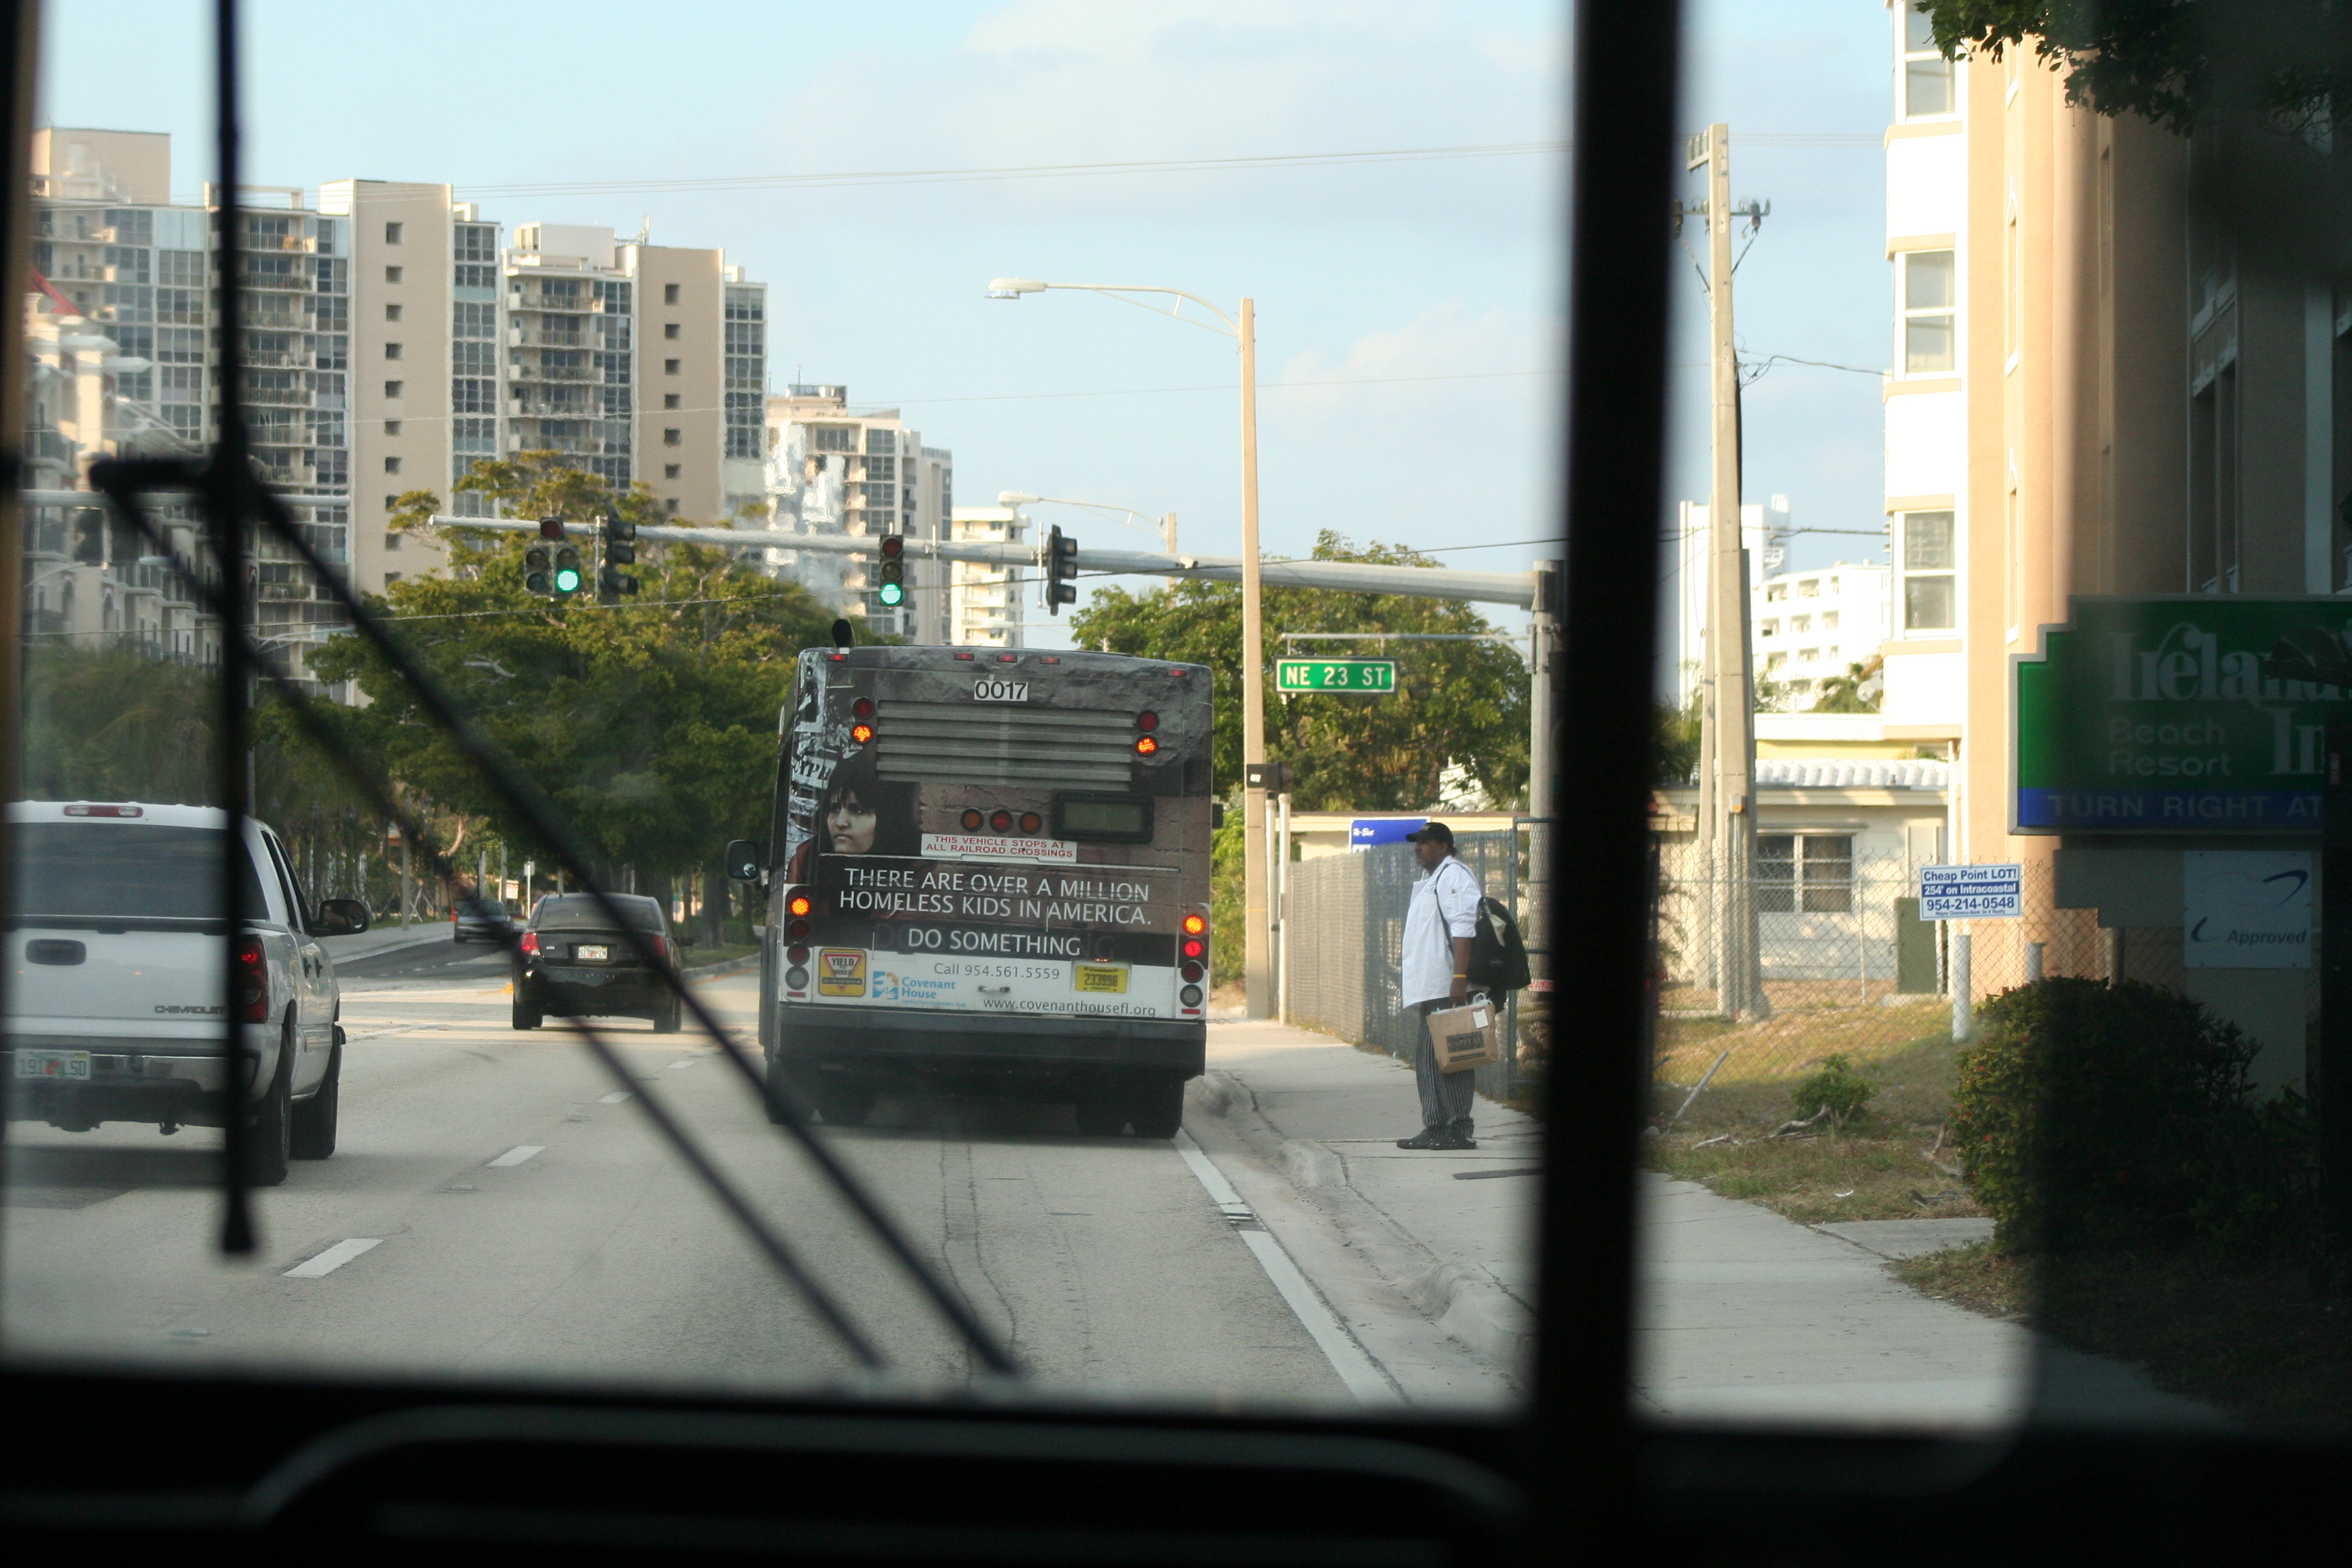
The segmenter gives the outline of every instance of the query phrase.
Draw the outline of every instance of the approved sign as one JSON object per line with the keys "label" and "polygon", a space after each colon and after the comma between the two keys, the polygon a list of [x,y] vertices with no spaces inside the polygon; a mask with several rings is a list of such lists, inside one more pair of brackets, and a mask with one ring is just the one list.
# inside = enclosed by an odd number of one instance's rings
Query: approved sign
{"label": "approved sign", "polygon": [[2022,913],[2022,864],[1974,865],[1929,866],[1919,868],[1919,919],[1926,920],[2020,918]]}

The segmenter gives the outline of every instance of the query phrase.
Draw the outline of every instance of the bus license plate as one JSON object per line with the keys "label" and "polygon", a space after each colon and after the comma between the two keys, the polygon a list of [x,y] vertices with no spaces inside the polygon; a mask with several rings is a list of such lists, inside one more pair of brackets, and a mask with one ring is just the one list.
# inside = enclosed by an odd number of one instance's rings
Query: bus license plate
{"label": "bus license plate", "polygon": [[1016,702],[1026,703],[1029,699],[1029,682],[992,678],[983,678],[976,681],[972,689],[972,698],[975,701]]}
{"label": "bus license plate", "polygon": [[1075,968],[1074,989],[1081,993],[1124,994],[1128,988],[1128,969],[1126,965],[1081,963]]}
{"label": "bus license plate", "polygon": [[608,944],[584,944],[573,946],[572,956],[576,962],[609,962],[610,951]]}
{"label": "bus license plate", "polygon": [[87,1051],[19,1048],[14,1051],[17,1079],[88,1080],[91,1075],[91,1054]]}

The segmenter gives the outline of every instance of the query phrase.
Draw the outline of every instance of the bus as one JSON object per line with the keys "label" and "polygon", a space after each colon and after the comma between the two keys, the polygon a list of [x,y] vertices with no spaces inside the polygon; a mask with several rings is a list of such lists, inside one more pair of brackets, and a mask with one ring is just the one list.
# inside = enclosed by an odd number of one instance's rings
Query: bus
{"label": "bus", "polygon": [[1206,667],[1098,653],[925,647],[804,649],[782,712],[768,844],[730,853],[739,873],[766,879],[768,917],[761,966],[760,1027],[773,1118],[811,1107],[830,1125],[863,1123],[880,1094],[928,1088],[1068,1101],[1083,1133],[1171,1138],[1178,1131],[1185,1082],[1203,1071],[1209,963],[1213,809],[1211,679]]}

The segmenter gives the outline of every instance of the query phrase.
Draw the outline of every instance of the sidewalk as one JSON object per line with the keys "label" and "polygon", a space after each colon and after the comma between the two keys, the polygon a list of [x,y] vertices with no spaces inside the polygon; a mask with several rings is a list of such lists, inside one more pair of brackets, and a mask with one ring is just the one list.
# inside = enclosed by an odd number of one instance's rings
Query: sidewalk
{"label": "sidewalk", "polygon": [[[1423,1405],[1508,1405],[1521,1395],[1533,1352],[1539,1126],[1531,1117],[1481,1100],[1475,1152],[1414,1152],[1394,1147],[1420,1121],[1412,1075],[1407,1065],[1320,1035],[1264,1022],[1213,1021],[1208,1036],[1208,1074],[1192,1087],[1186,1126],[1409,1402]],[[1820,1232],[1686,1183],[1645,1173],[1634,1395],[1654,1414],[1673,1417],[1919,1429],[1983,1427],[2019,1420],[2210,1426],[2223,1419],[2204,1405],[2158,1391],[2135,1368],[2047,1344],[2028,1330],[1919,1295],[1885,1272],[1885,1258],[1937,1245],[1916,1222]],[[1960,1240],[1977,1222],[1946,1222]]]}

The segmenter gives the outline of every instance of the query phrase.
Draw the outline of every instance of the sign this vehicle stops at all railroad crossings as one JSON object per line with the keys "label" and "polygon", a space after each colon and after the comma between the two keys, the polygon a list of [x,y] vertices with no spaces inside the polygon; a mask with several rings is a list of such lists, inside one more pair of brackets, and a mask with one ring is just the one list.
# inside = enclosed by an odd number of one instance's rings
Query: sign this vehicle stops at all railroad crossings
{"label": "sign this vehicle stops at all railroad crossings", "polygon": [[1390,694],[1395,690],[1396,663],[1384,659],[1304,659],[1284,658],[1276,660],[1277,690],[1284,693],[1332,692]]}
{"label": "sign this vehicle stops at all railroad crossings", "polygon": [[1919,868],[1919,919],[1926,920],[2022,918],[2022,866],[2012,864],[1929,866]]}

